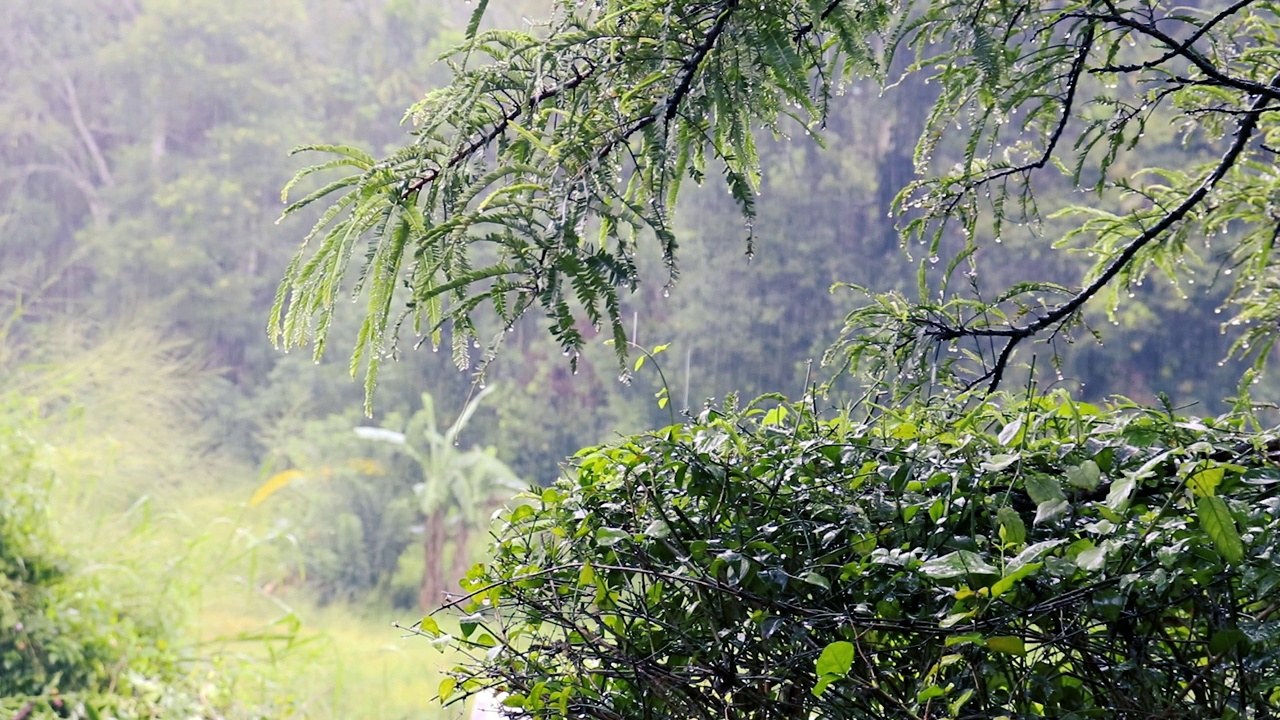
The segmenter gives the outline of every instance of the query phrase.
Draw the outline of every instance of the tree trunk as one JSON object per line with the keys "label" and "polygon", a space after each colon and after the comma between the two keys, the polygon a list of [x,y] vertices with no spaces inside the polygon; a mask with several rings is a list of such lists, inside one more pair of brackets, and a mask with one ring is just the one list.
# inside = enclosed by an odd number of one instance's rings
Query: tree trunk
{"label": "tree trunk", "polygon": [[420,609],[424,612],[429,612],[439,607],[443,598],[443,578],[442,558],[445,541],[445,512],[436,511],[426,518],[423,537],[424,570],[419,597]]}
{"label": "tree trunk", "polygon": [[469,537],[472,529],[465,520],[460,519],[454,538],[454,552],[452,560],[452,568],[447,579],[447,591],[456,593],[460,588],[459,581],[464,577],[471,566],[470,559]]}

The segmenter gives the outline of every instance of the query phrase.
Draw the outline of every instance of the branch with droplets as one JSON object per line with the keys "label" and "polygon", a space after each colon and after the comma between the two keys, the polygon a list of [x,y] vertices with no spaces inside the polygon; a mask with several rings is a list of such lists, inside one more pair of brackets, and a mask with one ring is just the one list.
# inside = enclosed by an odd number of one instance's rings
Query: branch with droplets
{"label": "branch with droplets", "polygon": [[[988,392],[993,391],[999,387],[1014,351],[1020,343],[1049,329],[1067,323],[1081,311],[1086,303],[1097,296],[1133,263],[1139,252],[1152,243],[1159,240],[1194,210],[1237,163],[1257,130],[1260,117],[1270,108],[1271,96],[1257,96],[1240,119],[1230,145],[1214,167],[1184,200],[1164,214],[1159,221],[1144,230],[1128,244],[1094,280],[1083,287],[1069,299],[1023,325],[1012,324],[998,327],[953,325],[931,319],[921,319],[925,335],[939,342],[949,342],[963,338],[1004,338],[1005,343],[992,366],[971,383],[970,388],[989,381]],[[1279,74],[1271,83],[1280,82]]]}

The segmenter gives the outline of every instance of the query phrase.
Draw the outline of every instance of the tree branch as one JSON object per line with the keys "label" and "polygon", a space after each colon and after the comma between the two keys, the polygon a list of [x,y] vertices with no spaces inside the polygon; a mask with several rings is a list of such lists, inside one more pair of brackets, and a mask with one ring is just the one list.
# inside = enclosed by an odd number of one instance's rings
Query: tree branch
{"label": "tree branch", "polygon": [[1005,177],[1040,169],[1047,165],[1072,118],[1071,111],[1075,104],[1075,99],[1079,86],[1079,82],[1089,55],[1093,47],[1095,28],[1093,24],[1089,24],[1082,35],[1076,55],[1068,72],[1066,94],[1062,101],[1062,115],[1051,133],[1044,150],[1037,159],[1031,162],[1000,170],[967,184],[967,189],[972,190],[984,184],[995,182]]}
{"label": "tree branch", "polygon": [[97,187],[86,177],[63,165],[51,163],[29,163],[11,168],[4,177],[13,178],[20,184],[33,174],[46,173],[61,176],[73,184],[82,194],[95,221],[100,222],[106,220],[108,213],[98,193]]}
{"label": "tree branch", "polygon": [[[1107,286],[1136,256],[1143,248],[1159,239],[1164,233],[1186,217],[1236,164],[1257,129],[1259,120],[1272,98],[1265,94],[1255,98],[1248,111],[1241,118],[1231,146],[1226,150],[1217,164],[1196,189],[1179,204],[1163,216],[1160,221],[1146,229],[1125,247],[1105,270],[1071,299],[1028,324],[1020,326],[988,327],[971,328],[951,326],[925,330],[926,334],[942,342],[967,337],[1003,337],[1009,340],[991,369],[972,383],[974,386],[990,378],[989,393],[998,388],[1015,347],[1024,340],[1052,326],[1066,321]],[[1270,82],[1280,82],[1280,74]]]}
{"label": "tree branch", "polygon": [[1277,78],[1266,84],[1227,75],[1187,44],[1181,43],[1160,29],[1153,23],[1141,23],[1113,9],[1111,14],[1091,13],[1080,13],[1071,16],[1109,23],[1130,29],[1147,36],[1167,46],[1176,56],[1184,58],[1211,79],[1220,85],[1272,100],[1280,100],[1280,88],[1276,87]]}
{"label": "tree branch", "polygon": [[[403,196],[408,197],[436,179],[443,170],[454,168],[501,136],[527,110],[532,111],[542,103],[564,93],[575,90],[594,75],[599,67],[592,62],[583,73],[576,70],[574,77],[564,83],[535,93],[527,103],[517,106],[508,112],[490,129],[462,147],[440,168],[433,169],[415,178],[405,185]],[[682,65],[678,74],[679,80],[665,103],[661,118],[669,123],[679,111],[680,106],[691,90],[698,71],[726,28],[733,11],[739,6],[739,0],[724,0],[719,4],[715,22]],[[601,151],[602,155],[607,154],[610,148],[625,142],[633,135],[657,120],[659,115],[649,114],[632,123]]]}
{"label": "tree branch", "polygon": [[59,75],[65,100],[66,100],[73,124],[84,147],[93,162],[100,180],[106,186],[114,185],[114,178],[104,155],[84,118],[74,81],[61,64],[33,34],[27,33],[28,39],[36,49]]}
{"label": "tree branch", "polygon": [[1190,50],[1191,46],[1206,34],[1214,27],[1259,0],[1240,0],[1221,11],[1200,27],[1185,41],[1176,45],[1163,55],[1157,59],[1137,64],[1106,66],[1094,70],[1095,73],[1120,73],[1141,71],[1155,68],[1176,57]]}

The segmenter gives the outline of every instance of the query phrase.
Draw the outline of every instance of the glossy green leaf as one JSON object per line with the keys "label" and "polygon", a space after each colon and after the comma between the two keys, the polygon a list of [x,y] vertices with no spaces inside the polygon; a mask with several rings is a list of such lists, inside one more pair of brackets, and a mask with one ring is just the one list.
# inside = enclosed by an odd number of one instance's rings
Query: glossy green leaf
{"label": "glossy green leaf", "polygon": [[1046,503],[1065,499],[1060,483],[1050,476],[1036,474],[1027,476],[1024,481],[1027,492],[1033,502],[1039,505]]}
{"label": "glossy green leaf", "polygon": [[959,577],[971,574],[999,574],[998,569],[988,563],[979,555],[970,551],[956,551],[940,557],[929,560],[921,565],[920,572],[931,578],[938,579],[946,579]]}
{"label": "glossy green leaf", "polygon": [[1086,460],[1079,465],[1066,470],[1066,482],[1073,487],[1088,491],[1096,489],[1100,485],[1101,475],[1099,467],[1093,460]]}
{"label": "glossy green leaf", "polygon": [[991,456],[980,464],[983,470],[989,472],[999,472],[1011,466],[1020,459],[1020,455],[1015,452],[1010,454],[997,454]]}
{"label": "glossy green leaf", "polygon": [[1030,563],[1020,566],[1007,574],[991,586],[990,593],[991,598],[994,599],[999,597],[1012,589],[1017,582],[1033,574],[1042,567],[1043,563]]}
{"label": "glossy green leaf", "polygon": [[1038,525],[1047,522],[1051,521],[1061,516],[1070,510],[1070,504],[1065,498],[1043,501],[1037,505],[1037,510],[1035,518],[1033,522]]}
{"label": "glossy green leaf", "polygon": [[831,586],[829,581],[822,574],[812,571],[807,573],[803,576],[803,580],[807,583],[829,590]]}
{"label": "glossy green leaf", "polygon": [[1195,471],[1188,479],[1188,486],[1195,495],[1201,497],[1214,495],[1225,474],[1225,469],[1220,466],[1216,466]]}
{"label": "glossy green leaf", "polygon": [[1021,437],[1021,432],[1023,424],[1023,418],[1019,417],[1004,425],[998,436],[998,440],[1000,444],[1007,447],[1017,445]]}
{"label": "glossy green leaf", "polygon": [[852,643],[845,641],[837,641],[827,645],[819,656],[816,662],[815,671],[819,676],[827,675],[844,676],[851,670],[855,654],[855,649]]}
{"label": "glossy green leaf", "polygon": [[1015,636],[994,636],[986,639],[985,644],[988,649],[994,652],[1021,656],[1026,655],[1026,649],[1025,644],[1022,638]]}
{"label": "glossy green leaf", "polygon": [[631,534],[623,530],[604,527],[596,530],[595,535],[596,543],[603,547],[610,547],[622,541],[630,538]]}
{"label": "glossy green leaf", "polygon": [[1007,545],[1020,546],[1026,542],[1026,527],[1019,513],[1011,507],[1006,506],[1000,508],[997,513],[997,517],[1000,527],[1001,538]]}
{"label": "glossy green leaf", "polygon": [[1244,557],[1244,547],[1234,520],[1222,498],[1214,496],[1205,496],[1198,499],[1196,505],[1196,512],[1202,528],[1212,541],[1214,547],[1224,560],[1230,563],[1240,563]]}

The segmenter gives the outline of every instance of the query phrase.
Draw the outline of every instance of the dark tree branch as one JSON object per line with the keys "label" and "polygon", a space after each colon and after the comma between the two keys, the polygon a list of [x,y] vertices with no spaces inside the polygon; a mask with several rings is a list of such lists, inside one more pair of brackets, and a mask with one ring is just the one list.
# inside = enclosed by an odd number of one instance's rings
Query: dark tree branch
{"label": "dark tree branch", "polygon": [[[1101,274],[1069,300],[1026,325],[1011,325],[1000,327],[979,327],[945,326],[926,330],[927,334],[943,342],[966,337],[1007,337],[1007,342],[996,362],[988,372],[974,381],[973,386],[990,379],[989,391],[997,390],[1013,351],[1018,344],[1048,328],[1066,321],[1106,287],[1123,270],[1128,266],[1143,248],[1160,239],[1163,234],[1185,218],[1236,164],[1257,129],[1259,120],[1268,107],[1271,97],[1262,95],[1255,98],[1246,114],[1241,117],[1232,143],[1214,168],[1191,194],[1128,244],[1124,249]],[[1279,75],[1271,83],[1280,82]]]}
{"label": "dark tree branch", "polygon": [[1157,27],[1154,22],[1144,23],[1113,10],[1111,14],[1091,13],[1080,13],[1073,16],[1128,28],[1153,39],[1168,47],[1175,55],[1188,61],[1218,85],[1260,96],[1270,100],[1280,100],[1280,89],[1275,84],[1280,81],[1275,79],[1266,84],[1231,76],[1225,73],[1193,48],[1183,44]]}
{"label": "dark tree branch", "polygon": [[1088,24],[1082,36],[1076,54],[1067,76],[1066,96],[1061,98],[1062,106],[1062,114],[1050,135],[1043,151],[1034,161],[994,172],[976,180],[967,186],[969,190],[991,183],[1012,175],[1028,173],[1046,167],[1073,116],[1071,112],[1074,107],[1079,85],[1089,54],[1093,48],[1095,29],[1094,24]]}
{"label": "dark tree branch", "polygon": [[681,103],[688,94],[696,74],[724,31],[733,12],[738,6],[738,0],[726,0],[718,6],[716,21],[681,69],[679,82],[667,101],[663,116],[664,122],[668,123],[677,115]]}
{"label": "dark tree branch", "polygon": [[1163,55],[1156,59],[1137,64],[1106,66],[1093,70],[1094,73],[1122,73],[1137,72],[1155,68],[1176,57],[1190,51],[1191,47],[1213,28],[1259,0],[1237,0],[1237,2],[1221,11],[1200,27],[1186,40],[1173,47]]}
{"label": "dark tree branch", "polygon": [[[406,183],[403,197],[408,197],[436,179],[443,170],[456,167],[503,135],[515,121],[523,115],[526,109],[533,111],[544,102],[579,87],[596,73],[599,66],[588,61],[586,69],[580,72],[576,67],[574,77],[565,82],[535,93],[525,105],[518,105],[507,113],[490,129],[462,147],[440,168],[434,168]],[[665,122],[670,122],[679,111],[680,106],[690,92],[697,73],[725,30],[734,10],[739,6],[739,0],[725,0],[719,4],[715,22],[682,65],[678,74],[679,80],[668,98],[661,116]],[[649,114],[637,120],[611,140],[599,153],[602,157],[608,155],[614,147],[624,143],[637,132],[657,121],[659,114]]]}
{"label": "dark tree branch", "polygon": [[[518,105],[509,111],[490,129],[462,147],[440,168],[431,169],[407,183],[402,196],[408,197],[436,179],[442,170],[456,167],[477,152],[488,146],[505,132],[524,112],[524,108]],[[580,72],[575,69],[575,76],[564,83],[535,93],[528,103],[529,109],[534,109],[543,102],[565,92],[571,91],[579,86],[592,76],[597,69],[597,65],[589,65],[585,72]]]}

